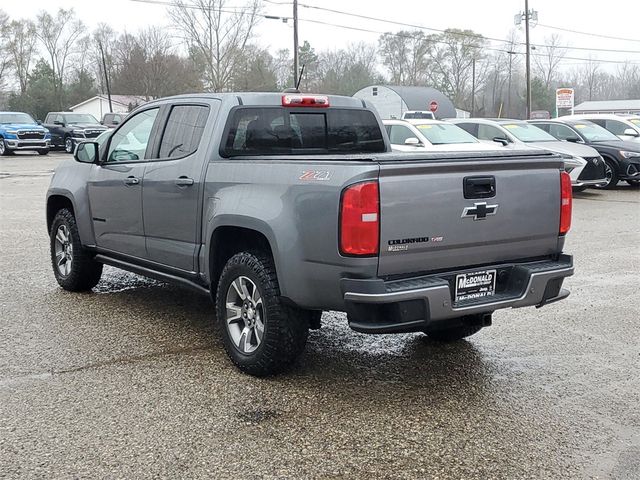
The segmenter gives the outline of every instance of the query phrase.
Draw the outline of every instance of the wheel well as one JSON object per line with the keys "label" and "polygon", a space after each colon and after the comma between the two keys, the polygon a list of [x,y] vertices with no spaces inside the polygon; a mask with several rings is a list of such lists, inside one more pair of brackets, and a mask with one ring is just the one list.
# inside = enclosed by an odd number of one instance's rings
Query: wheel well
{"label": "wheel well", "polygon": [[47,205],[47,209],[46,213],[47,217],[47,231],[50,231],[53,220],[57,212],[64,208],[68,208],[75,217],[75,214],[72,202],[68,198],[61,195],[54,195],[48,198]]}
{"label": "wheel well", "polygon": [[234,255],[242,251],[259,251],[267,253],[273,257],[273,253],[268,240],[265,235],[255,230],[241,227],[226,226],[216,228],[213,234],[210,244],[209,272],[210,284],[210,290],[214,296],[217,288],[218,280],[223,269],[228,260]]}

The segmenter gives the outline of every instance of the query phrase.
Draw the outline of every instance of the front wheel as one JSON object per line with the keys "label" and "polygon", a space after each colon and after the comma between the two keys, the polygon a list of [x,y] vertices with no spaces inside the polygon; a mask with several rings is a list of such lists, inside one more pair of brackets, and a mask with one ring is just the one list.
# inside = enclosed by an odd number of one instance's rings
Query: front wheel
{"label": "front wheel", "polygon": [[12,153],[10,149],[8,149],[3,138],[1,136],[0,139],[0,156],[7,156],[11,154]]}
{"label": "front wheel", "polygon": [[597,185],[596,188],[607,189],[611,189],[615,188],[619,180],[615,164],[610,160],[605,158],[605,174],[606,182],[602,184]]}
{"label": "front wheel", "polygon": [[50,240],[51,258],[54,275],[59,285],[64,289],[70,291],[86,291],[91,289],[99,282],[102,272],[103,265],[95,261],[92,254],[84,248],[81,244],[75,219],[71,211],[65,208],[58,211],[52,223],[50,234]]}
{"label": "front wheel", "polygon": [[248,252],[242,252],[235,255],[228,261],[221,274],[216,294],[216,313],[218,329],[226,352],[235,365],[245,373],[256,376],[266,376],[278,373],[288,368],[303,351],[307,341],[309,326],[309,316],[305,312],[286,305],[281,301],[279,287],[273,262],[269,254]]}
{"label": "front wheel", "polygon": [[630,186],[635,187],[640,187],[640,180],[635,180],[631,179],[633,180],[626,180],[626,181]]}
{"label": "front wheel", "polygon": [[64,146],[66,154],[67,153],[73,153],[74,149],[74,141],[71,137],[67,137],[66,136]]}
{"label": "front wheel", "polygon": [[38,150],[38,154],[44,156],[49,154],[49,149],[45,149],[41,150]]}

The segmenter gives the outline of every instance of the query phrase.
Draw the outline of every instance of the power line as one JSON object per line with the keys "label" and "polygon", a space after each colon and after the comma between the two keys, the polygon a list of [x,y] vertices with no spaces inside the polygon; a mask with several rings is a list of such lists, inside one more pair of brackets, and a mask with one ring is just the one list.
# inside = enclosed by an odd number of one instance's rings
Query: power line
{"label": "power line", "polygon": [[571,33],[589,36],[604,38],[625,41],[636,42],[640,43],[640,39],[634,39],[607,35],[590,32],[579,31],[570,29],[543,24],[538,23],[537,26]]}
{"label": "power line", "polygon": [[[299,5],[306,8],[324,11],[337,14],[374,21],[402,26],[441,33],[446,33],[452,35],[475,38],[481,36],[486,39],[498,42],[504,42],[504,40],[479,34],[473,34],[462,32],[457,32],[449,30],[438,29],[421,25],[395,21],[361,14],[323,7],[300,3]],[[640,50],[626,50],[582,47],[558,46],[555,47],[573,50],[598,51],[616,53],[625,53],[640,54]],[[539,48],[554,47],[550,45],[530,43],[531,45]],[[523,45],[525,44],[519,41],[519,44]]]}

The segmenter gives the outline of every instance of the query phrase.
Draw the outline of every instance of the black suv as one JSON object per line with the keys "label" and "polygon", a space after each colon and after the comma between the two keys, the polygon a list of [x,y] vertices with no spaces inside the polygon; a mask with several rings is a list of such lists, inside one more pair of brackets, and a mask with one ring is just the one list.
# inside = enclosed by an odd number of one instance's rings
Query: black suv
{"label": "black suv", "polygon": [[76,144],[85,140],[97,137],[108,128],[102,125],[96,118],[89,114],[69,112],[51,112],[47,114],[44,125],[51,132],[51,148],[63,148],[68,153],[73,153]]}

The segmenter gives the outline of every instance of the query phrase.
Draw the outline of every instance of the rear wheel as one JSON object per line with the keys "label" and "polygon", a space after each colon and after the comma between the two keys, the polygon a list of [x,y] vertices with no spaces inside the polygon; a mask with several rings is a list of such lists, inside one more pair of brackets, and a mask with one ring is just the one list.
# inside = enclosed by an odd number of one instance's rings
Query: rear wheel
{"label": "rear wheel", "polygon": [[309,327],[309,316],[307,312],[283,304],[280,298],[280,292],[275,270],[270,255],[259,252],[242,252],[233,256],[226,264],[221,274],[216,294],[216,310],[217,324],[226,352],[235,365],[243,372],[256,376],[266,376],[278,373],[289,367],[302,352],[306,344]]}
{"label": "rear wheel", "polygon": [[81,244],[75,219],[71,211],[65,208],[58,211],[52,223],[50,235],[51,260],[55,278],[61,287],[69,291],[84,291],[92,289],[99,282],[102,272],[103,265],[95,261],[93,255],[88,251]]}
{"label": "rear wheel", "polygon": [[596,186],[596,188],[609,189],[614,189],[618,182],[618,176],[615,164],[609,159],[605,157],[605,174],[606,182],[602,184]]}

